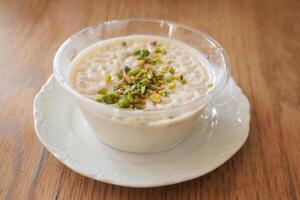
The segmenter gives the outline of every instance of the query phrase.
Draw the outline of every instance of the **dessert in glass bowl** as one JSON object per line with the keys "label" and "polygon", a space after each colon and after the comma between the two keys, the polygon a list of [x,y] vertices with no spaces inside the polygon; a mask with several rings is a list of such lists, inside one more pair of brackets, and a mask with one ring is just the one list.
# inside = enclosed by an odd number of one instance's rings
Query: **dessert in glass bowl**
{"label": "dessert in glass bowl", "polygon": [[145,35],[132,35],[100,41],[78,54],[71,64],[71,70],[70,81],[73,88],[83,95],[96,101],[104,104],[111,105],[121,108],[133,110],[158,110],[164,108],[171,108],[194,100],[204,95],[207,90],[213,87],[213,76],[209,71],[210,67],[204,56],[191,47],[178,41],[165,38]]}
{"label": "dessert in glass bowl", "polygon": [[229,77],[229,64],[225,53],[222,47],[210,37],[203,33],[176,23],[156,20],[147,20],[133,19],[108,22],[82,30],[71,37],[59,48],[54,60],[54,71],[56,79],[65,90],[77,103],[90,126],[101,141],[111,146],[121,150],[140,153],[157,152],[167,149],[183,141],[196,124],[196,120],[205,106],[225,87]]}

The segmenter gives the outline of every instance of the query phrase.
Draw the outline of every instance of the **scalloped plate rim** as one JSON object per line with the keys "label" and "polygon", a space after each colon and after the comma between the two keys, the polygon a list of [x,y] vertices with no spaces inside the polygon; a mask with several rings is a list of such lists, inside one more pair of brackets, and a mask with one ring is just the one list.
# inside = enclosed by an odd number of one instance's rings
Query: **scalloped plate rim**
{"label": "scalloped plate rim", "polygon": [[33,102],[33,108],[34,128],[36,135],[45,148],[57,159],[61,162],[66,166],[76,172],[86,177],[99,181],[106,183],[122,186],[128,187],[143,188],[157,187],[175,184],[193,179],[198,178],[211,172],[222,165],[227,161],[234,155],[239,151],[246,141],[249,135],[250,123],[250,105],[248,99],[242,91],[236,84],[232,78],[233,84],[237,86],[239,91],[243,97],[244,103],[246,105],[247,113],[246,120],[244,123],[246,126],[246,135],[243,140],[243,141],[238,144],[234,151],[230,152],[230,155],[226,155],[225,158],[218,160],[213,167],[203,173],[199,172],[200,173],[194,173],[193,175],[184,177],[176,180],[172,179],[158,182],[160,183],[144,184],[140,184],[124,183],[124,181],[120,181],[117,179],[112,179],[102,178],[98,176],[94,172],[93,175],[84,172],[74,167],[70,161],[71,159],[63,159],[59,156],[57,154],[53,149],[42,137],[38,129],[38,126],[40,122],[37,118],[36,114],[38,113],[39,107],[38,103],[40,98],[44,94],[46,89],[51,83],[51,81],[55,81],[54,75],[52,74],[41,88],[39,92],[36,95]]}

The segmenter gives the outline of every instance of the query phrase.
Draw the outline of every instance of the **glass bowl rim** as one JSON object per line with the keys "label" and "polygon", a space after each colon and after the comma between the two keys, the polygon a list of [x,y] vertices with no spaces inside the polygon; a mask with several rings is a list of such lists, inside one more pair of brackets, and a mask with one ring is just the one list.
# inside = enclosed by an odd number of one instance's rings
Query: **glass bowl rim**
{"label": "glass bowl rim", "polygon": [[[102,109],[103,112],[110,114],[114,113],[118,113],[118,115],[131,116],[138,116],[152,114],[160,114],[164,112],[175,112],[182,109],[195,104],[200,106],[202,102],[207,102],[217,94],[221,92],[224,89],[228,82],[230,77],[230,63],[226,52],[222,46],[213,38],[207,34],[201,31],[191,27],[176,22],[165,20],[160,19],[144,18],[133,18],[129,19],[122,19],[106,21],[95,25],[84,28],[72,35],[63,42],[55,54],[53,62],[53,69],[54,75],[58,83],[69,93],[80,100],[85,103]],[[97,28],[101,26],[108,26],[112,24],[123,24],[126,23],[147,23],[160,24],[160,26],[164,26],[180,28],[186,30],[195,34],[200,37],[204,37],[209,43],[216,47],[222,58],[225,65],[224,81],[222,85],[218,85],[214,88],[210,94],[206,94],[195,99],[179,105],[173,106],[169,108],[165,108],[154,110],[134,110],[118,108],[113,106],[107,106],[106,104],[102,104],[85,97],[70,86],[62,74],[59,69],[59,62],[65,47],[69,45],[74,39],[78,37],[83,33]]]}

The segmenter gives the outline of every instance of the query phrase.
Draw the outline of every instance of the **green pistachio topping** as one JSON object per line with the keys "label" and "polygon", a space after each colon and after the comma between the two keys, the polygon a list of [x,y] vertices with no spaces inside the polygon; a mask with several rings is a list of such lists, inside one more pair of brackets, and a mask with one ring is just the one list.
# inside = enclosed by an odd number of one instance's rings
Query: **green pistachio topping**
{"label": "green pistachio topping", "polygon": [[179,81],[183,84],[183,85],[187,83],[186,79],[183,79]]}
{"label": "green pistachio topping", "polygon": [[166,79],[167,84],[168,83],[169,83],[173,81],[174,80],[174,76],[172,75],[170,76]]}
{"label": "green pistachio topping", "polygon": [[111,76],[110,75],[106,75],[104,79],[105,83],[107,84],[111,82]]}
{"label": "green pistachio topping", "polygon": [[117,76],[120,81],[123,77],[123,72],[121,71],[117,73]]}
{"label": "green pistachio topping", "polygon": [[173,74],[175,73],[175,69],[172,67],[170,67],[169,70],[170,73]]}
{"label": "green pistachio topping", "polygon": [[141,95],[144,95],[146,91],[146,87],[147,86],[143,85],[141,87]]}
{"label": "green pistachio topping", "polygon": [[156,103],[160,103],[161,102],[161,98],[159,94],[155,93],[154,93],[150,95],[150,98],[152,102]]}
{"label": "green pistachio topping", "polygon": [[118,106],[122,108],[128,108],[130,105],[129,100],[128,102],[127,97],[128,96],[124,95],[119,99],[118,104]]}
{"label": "green pistachio topping", "polygon": [[213,83],[209,82],[208,84],[207,82],[207,88],[212,88],[214,86]]}
{"label": "green pistachio topping", "polygon": [[102,96],[97,96],[95,99],[95,101],[100,102],[102,102]]}
{"label": "green pistachio topping", "polygon": [[99,94],[104,95],[109,91],[105,88],[103,88],[99,90],[98,93]]}
{"label": "green pistachio topping", "polygon": [[167,54],[167,52],[164,48],[156,46],[158,44],[154,43],[155,49],[152,54],[148,49],[141,49],[136,51],[131,55],[137,59],[137,66],[125,66],[117,73],[115,75],[118,79],[114,79],[109,75],[105,76],[104,79],[105,83],[111,83],[112,88],[110,91],[106,88],[100,89],[95,99],[98,102],[109,104],[116,104],[119,108],[134,109],[144,109],[146,104],[147,99],[156,104],[160,103],[165,99],[162,97],[167,97],[169,92],[176,87],[175,80],[184,84],[187,82],[182,75],[175,73],[175,69],[171,66],[170,67],[171,62],[168,63],[169,65],[163,67],[161,71],[157,65],[163,64],[160,57],[162,55]]}
{"label": "green pistachio topping", "polygon": [[163,63],[160,59],[156,59],[146,58],[145,60],[147,64],[154,65],[162,64]]}
{"label": "green pistachio topping", "polygon": [[124,66],[126,67],[124,69],[125,73],[127,73],[132,69],[128,66]]}
{"label": "green pistachio topping", "polygon": [[164,97],[166,97],[168,94],[166,90],[163,89],[159,91],[159,94]]}
{"label": "green pistachio topping", "polygon": [[172,60],[168,60],[166,63],[170,65],[171,64],[174,62]]}
{"label": "green pistachio topping", "polygon": [[[141,71],[141,68],[135,68],[131,69],[127,74],[130,76],[133,76],[137,74]],[[135,77],[130,77],[133,78]]]}
{"label": "green pistachio topping", "polygon": [[133,53],[133,57],[134,56],[139,60],[143,59],[149,55],[150,54],[149,50],[145,49],[141,49],[136,51]]}
{"label": "green pistachio topping", "polygon": [[102,101],[107,104],[113,104],[117,103],[119,99],[119,95],[115,92],[110,92],[106,94],[107,95],[102,96]]}
{"label": "green pistachio topping", "polygon": [[165,49],[161,47],[157,47],[154,49],[155,53],[160,53],[164,55],[168,53],[167,52],[166,49]]}
{"label": "green pistachio topping", "polygon": [[173,81],[171,82],[167,85],[168,90],[169,89],[174,89],[176,85],[174,81]]}
{"label": "green pistachio topping", "polygon": [[140,61],[139,59],[138,64],[142,66],[143,65],[146,63],[146,60],[144,59],[141,60]]}

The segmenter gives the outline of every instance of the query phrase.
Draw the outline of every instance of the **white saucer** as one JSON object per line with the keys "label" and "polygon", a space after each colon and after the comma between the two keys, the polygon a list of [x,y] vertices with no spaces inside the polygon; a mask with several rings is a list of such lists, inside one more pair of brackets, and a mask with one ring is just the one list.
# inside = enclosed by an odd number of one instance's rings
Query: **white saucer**
{"label": "white saucer", "polygon": [[246,140],[249,132],[249,125],[250,117],[248,100],[232,79],[222,93],[208,106],[206,110],[199,119],[199,124],[185,141],[172,149],[163,152],[150,154],[138,154],[123,152],[110,147],[98,141],[87,124],[76,104],[71,100],[59,86],[52,75],[36,96],[34,103],[34,123],[37,136],[50,153],[67,166],[77,172],[88,177],[101,181],[113,184],[132,187],[152,187],[173,184],[189,180],[203,175],[210,172],[220,166],[238,151]]}

